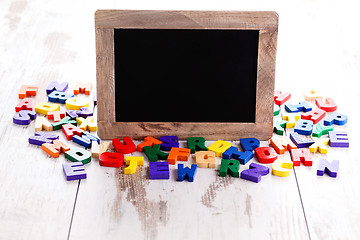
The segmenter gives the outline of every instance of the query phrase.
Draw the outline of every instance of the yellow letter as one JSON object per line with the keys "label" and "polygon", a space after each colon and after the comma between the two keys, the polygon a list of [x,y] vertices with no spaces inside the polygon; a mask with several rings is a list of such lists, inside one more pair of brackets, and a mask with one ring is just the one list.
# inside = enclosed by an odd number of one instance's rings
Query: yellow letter
{"label": "yellow letter", "polygon": [[276,176],[282,177],[286,177],[290,175],[290,170],[293,166],[293,163],[284,159],[278,159],[274,161],[272,165],[272,174]]}
{"label": "yellow letter", "polygon": [[227,149],[231,147],[231,143],[225,141],[219,140],[218,140],[208,147],[208,150],[215,152],[216,157],[222,157],[222,153],[226,151]]}
{"label": "yellow letter", "polygon": [[92,116],[90,116],[85,119],[86,118],[80,117],[76,118],[77,123],[80,124],[79,128],[85,131],[89,130],[90,131],[96,131],[97,129],[97,125],[94,121],[95,118]]}
{"label": "yellow letter", "polygon": [[75,97],[67,99],[65,103],[66,103],[66,108],[73,110],[80,110],[80,108],[85,107],[89,107],[89,102],[88,100]]}
{"label": "yellow letter", "polygon": [[39,102],[41,103],[36,104],[35,108],[35,112],[42,114],[47,115],[47,113],[52,111],[56,111],[60,110],[60,105],[58,104],[43,102]]}
{"label": "yellow letter", "polygon": [[126,165],[130,165],[128,167],[124,169],[124,173],[127,174],[131,174],[135,173],[138,165],[141,166],[145,165],[144,164],[144,157],[133,156],[130,156],[126,157]]}

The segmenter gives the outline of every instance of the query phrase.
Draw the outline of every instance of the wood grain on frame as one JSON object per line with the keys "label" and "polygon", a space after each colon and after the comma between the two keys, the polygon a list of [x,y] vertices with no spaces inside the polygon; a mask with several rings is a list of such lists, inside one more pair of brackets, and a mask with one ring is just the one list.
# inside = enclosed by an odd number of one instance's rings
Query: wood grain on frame
{"label": "wood grain on frame", "polygon": [[[143,11],[121,10],[98,10],[95,14],[96,42],[97,86],[98,108],[98,135],[105,140],[118,137],[130,136],[135,139],[141,139],[149,135],[156,137],[167,135],[175,135],[182,139],[193,136],[202,136],[209,140],[216,140],[220,139],[235,140],[246,137],[255,137],[261,140],[267,140],[272,136],[273,104],[278,21],[278,15],[274,12],[248,12],[226,11]],[[259,30],[259,44],[257,74],[256,101],[256,110],[255,123],[223,123],[159,122],[115,122],[115,95],[114,62],[114,28],[162,29],[227,29],[250,30]]]}

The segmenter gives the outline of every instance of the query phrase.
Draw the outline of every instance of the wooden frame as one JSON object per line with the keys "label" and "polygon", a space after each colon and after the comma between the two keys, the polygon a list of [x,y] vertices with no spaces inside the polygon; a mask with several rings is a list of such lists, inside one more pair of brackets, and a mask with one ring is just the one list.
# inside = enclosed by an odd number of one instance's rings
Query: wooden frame
{"label": "wooden frame", "polygon": [[[128,135],[134,139],[142,139],[147,136],[158,137],[168,135],[175,135],[182,139],[194,136],[201,136],[208,140],[237,140],[248,137],[254,137],[260,140],[268,140],[272,135],[273,120],[274,88],[276,53],[278,26],[278,16],[276,12],[248,12],[226,11],[149,11],[115,10],[98,10],[95,14],[97,83],[98,135],[103,139],[121,138]],[[118,28],[161,29],[226,29],[259,30],[259,40],[256,97],[256,110],[255,123],[200,123],[178,122],[115,122],[115,94],[114,61],[114,30]]]}

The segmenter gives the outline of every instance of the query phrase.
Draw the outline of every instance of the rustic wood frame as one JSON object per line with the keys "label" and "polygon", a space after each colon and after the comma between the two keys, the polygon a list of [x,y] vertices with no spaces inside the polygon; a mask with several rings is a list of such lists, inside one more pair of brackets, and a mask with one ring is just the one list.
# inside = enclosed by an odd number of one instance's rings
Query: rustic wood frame
{"label": "rustic wood frame", "polygon": [[[103,139],[121,138],[128,135],[134,139],[142,139],[147,136],[158,137],[168,135],[175,135],[182,139],[194,136],[201,136],[208,140],[237,140],[248,137],[254,137],[260,140],[267,140],[272,136],[273,118],[273,107],[275,70],[278,28],[278,16],[276,12],[227,11],[161,11],[113,10],[98,10],[95,14],[96,50],[97,88],[98,135]],[[114,31],[117,28],[162,29],[226,29],[259,30],[259,40],[256,97],[256,110],[255,123],[223,123],[157,122],[116,122],[115,115],[115,90],[114,57]]]}

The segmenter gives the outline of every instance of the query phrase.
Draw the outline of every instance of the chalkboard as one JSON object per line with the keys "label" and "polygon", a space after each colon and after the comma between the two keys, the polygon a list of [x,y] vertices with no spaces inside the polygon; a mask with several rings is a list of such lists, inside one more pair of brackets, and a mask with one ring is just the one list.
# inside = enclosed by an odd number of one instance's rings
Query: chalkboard
{"label": "chalkboard", "polygon": [[102,139],[129,136],[137,140],[150,135],[156,137],[167,135],[177,135],[182,139],[193,136],[202,136],[209,140],[238,140],[242,137],[256,137],[263,140],[270,138],[272,131],[273,101],[278,15],[273,12],[214,12],[192,11],[142,11],[98,10],[95,15],[97,62],[98,134]]}
{"label": "chalkboard", "polygon": [[[117,122],[136,122],[140,119],[145,122],[255,122],[255,115],[258,47],[259,30],[220,30],[176,29],[114,29],[115,80],[115,109]],[[131,104],[124,104],[124,99],[131,99]]]}

